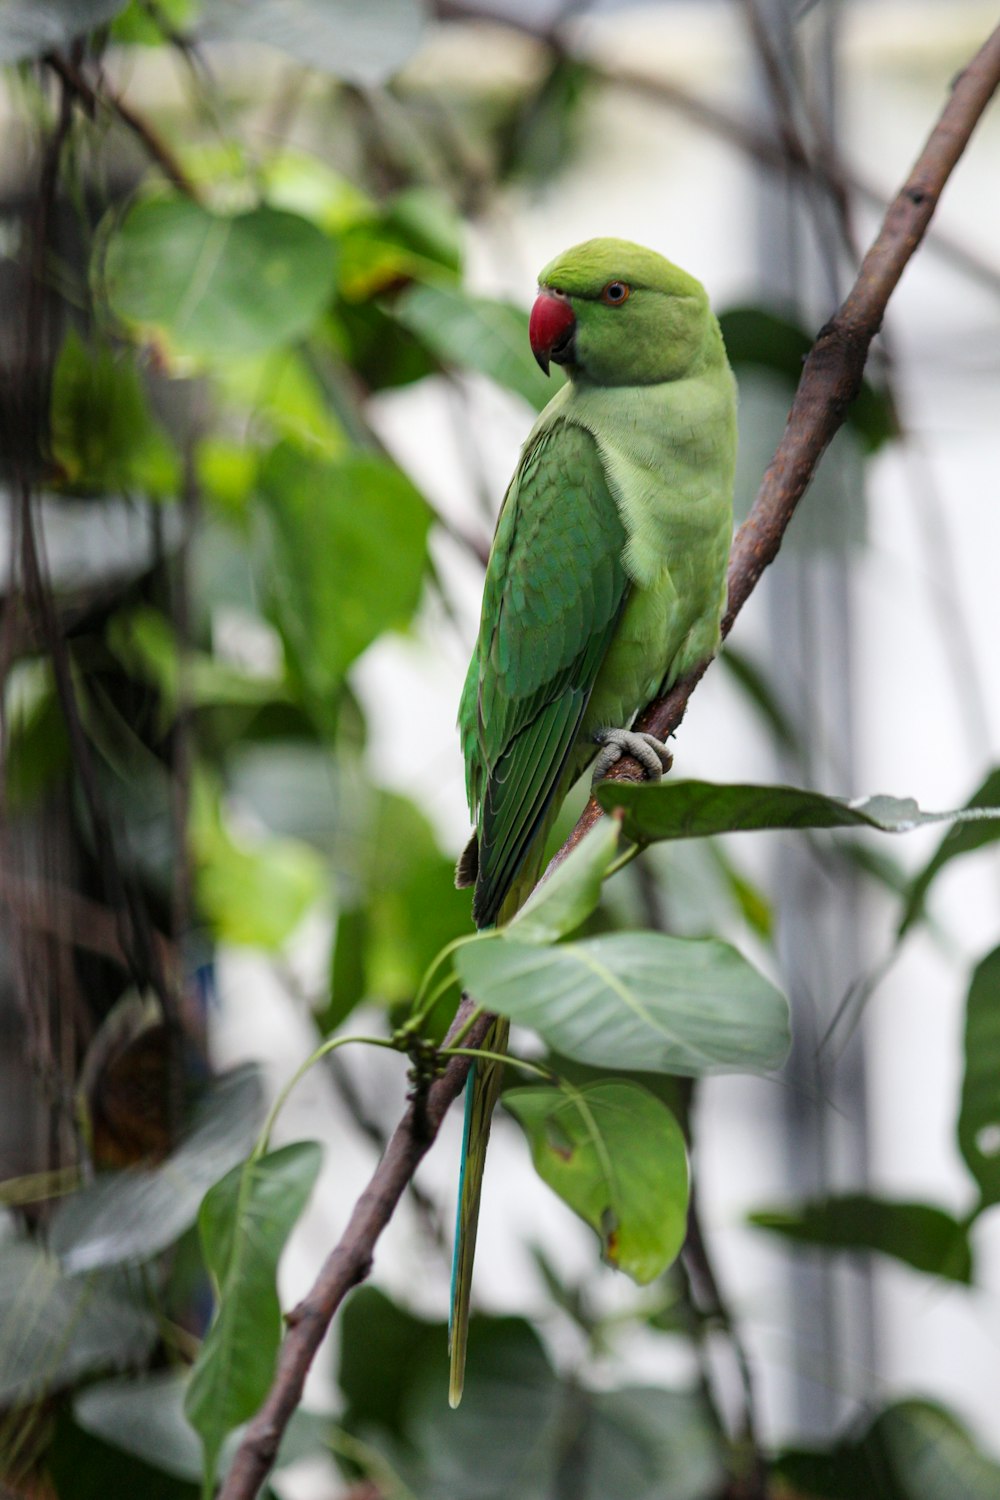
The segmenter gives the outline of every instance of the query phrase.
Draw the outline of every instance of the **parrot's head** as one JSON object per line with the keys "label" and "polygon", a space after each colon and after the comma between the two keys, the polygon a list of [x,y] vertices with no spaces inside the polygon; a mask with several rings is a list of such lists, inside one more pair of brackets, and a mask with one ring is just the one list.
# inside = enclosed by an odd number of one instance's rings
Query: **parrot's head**
{"label": "parrot's head", "polygon": [[546,374],[552,361],[564,365],[570,377],[598,385],[633,385],[658,383],[692,373],[714,341],[706,337],[714,323],[703,285],[657,253],[626,240],[599,237],[575,246],[550,262],[539,276],[539,292],[531,312],[529,335],[533,354]]}

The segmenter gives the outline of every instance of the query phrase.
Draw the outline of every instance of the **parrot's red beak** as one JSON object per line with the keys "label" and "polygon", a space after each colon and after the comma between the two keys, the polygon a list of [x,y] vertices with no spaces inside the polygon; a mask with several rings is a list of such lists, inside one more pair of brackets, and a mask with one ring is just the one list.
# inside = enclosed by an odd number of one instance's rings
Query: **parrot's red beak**
{"label": "parrot's red beak", "polygon": [[542,290],[535,301],[530,315],[529,336],[532,351],[543,372],[548,376],[550,361],[563,362],[570,353],[576,321],[572,308],[565,298]]}

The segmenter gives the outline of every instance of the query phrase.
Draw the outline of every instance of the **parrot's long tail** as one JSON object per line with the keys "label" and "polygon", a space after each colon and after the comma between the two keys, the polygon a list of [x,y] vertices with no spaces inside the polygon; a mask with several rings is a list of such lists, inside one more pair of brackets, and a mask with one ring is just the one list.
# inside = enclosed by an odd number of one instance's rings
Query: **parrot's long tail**
{"label": "parrot's long tail", "polygon": [[[453,1409],[459,1405],[463,1391],[474,1256],[484,1169],[492,1117],[501,1090],[504,1063],[484,1060],[473,1062],[466,1084],[464,1128],[453,1257],[449,1325],[450,1384],[448,1398]],[[545,840],[558,811],[558,799],[542,824],[536,840],[504,898],[497,919],[499,926],[510,920],[531,893],[542,868]],[[492,1024],[481,1045],[484,1051],[504,1055],[508,1046],[509,1021],[499,1016]]]}
{"label": "parrot's long tail", "polygon": [[[466,1085],[464,1129],[456,1221],[449,1324],[449,1344],[450,1366],[449,1402],[453,1409],[459,1405],[463,1393],[473,1268],[484,1168],[493,1112],[501,1089],[503,1064],[496,1061],[473,1062]],[[506,1052],[510,1023],[503,1017],[495,1019],[482,1042],[483,1051],[498,1053]]]}

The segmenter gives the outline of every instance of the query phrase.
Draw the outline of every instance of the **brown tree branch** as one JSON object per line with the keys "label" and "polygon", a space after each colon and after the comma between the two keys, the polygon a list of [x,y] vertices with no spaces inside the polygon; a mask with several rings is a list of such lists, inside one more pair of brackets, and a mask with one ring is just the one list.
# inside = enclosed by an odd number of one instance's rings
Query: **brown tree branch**
{"label": "brown tree branch", "polygon": [[[821,457],[859,389],[868,349],[879,328],[890,296],[925,233],[944,185],[1000,81],[1000,26],[954,82],[952,93],[908,180],[895,199],[843,305],[820,333],[806,362],[783,436],[748,517],[735,538],[729,570],[729,602],[722,633],[727,634],[767,566],[777,555],[783,535]],[[467,1070],[466,1061],[455,1059],[430,1091],[423,1112],[410,1107],[393,1136],[339,1242],[323,1266],[312,1290],[292,1313],[272,1387],[258,1415],[250,1422],[222,1490],[222,1500],[253,1500],[272,1464],[283,1432],[300,1398],[306,1373],[341,1299],[368,1274],[376,1243],[421,1158],[429,1148],[447,1110],[462,1088]],[[643,712],[639,726],[663,738],[677,729],[706,663]],[[558,858],[564,857],[602,813],[592,798]],[[635,762],[623,760],[613,770],[614,779],[640,780],[643,774]],[[479,1046],[489,1018],[481,1016],[467,1037],[467,1045]],[[470,1015],[469,1002],[464,1000],[455,1024]]]}

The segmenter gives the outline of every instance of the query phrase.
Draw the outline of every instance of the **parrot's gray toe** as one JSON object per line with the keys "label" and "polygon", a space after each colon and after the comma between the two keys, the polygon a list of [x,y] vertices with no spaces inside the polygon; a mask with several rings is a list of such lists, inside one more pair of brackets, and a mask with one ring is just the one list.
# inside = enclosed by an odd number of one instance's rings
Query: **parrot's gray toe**
{"label": "parrot's gray toe", "polygon": [[606,778],[611,767],[623,756],[633,757],[642,767],[647,780],[658,781],[671,768],[673,757],[667,746],[651,734],[620,729],[606,729],[597,732],[594,737],[601,748],[595,762],[592,777],[592,787]]}

